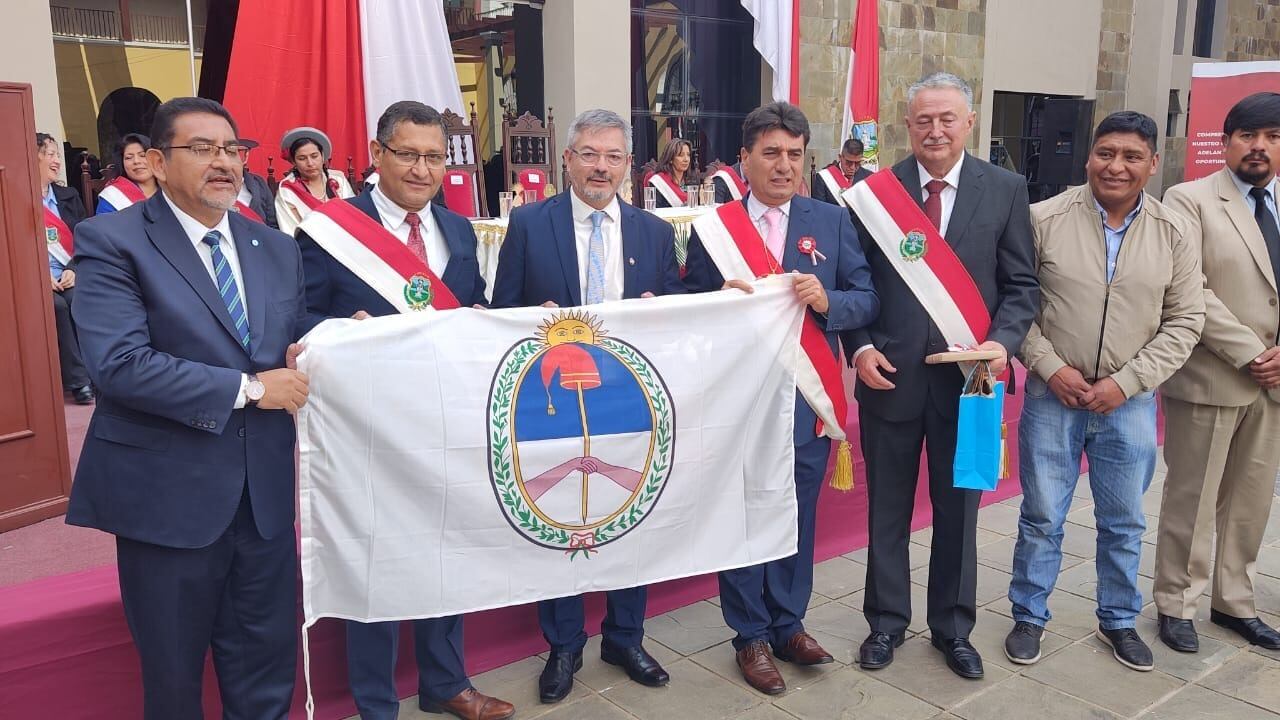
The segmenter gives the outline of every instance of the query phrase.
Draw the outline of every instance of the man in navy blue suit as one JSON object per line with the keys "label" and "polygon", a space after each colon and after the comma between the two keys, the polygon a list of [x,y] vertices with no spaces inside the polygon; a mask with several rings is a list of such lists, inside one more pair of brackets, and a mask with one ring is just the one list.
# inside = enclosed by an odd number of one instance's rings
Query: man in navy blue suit
{"label": "man in navy blue suit", "polygon": [[[752,111],[744,122],[741,164],[751,191],[742,202],[753,226],[744,229],[753,236],[732,238],[756,250],[764,243],[773,272],[795,273],[795,292],[824,333],[832,353],[837,353],[837,338],[872,323],[880,310],[868,267],[847,210],[798,195],[804,174],[803,162],[810,135],[808,120],[798,108],[786,103],[772,103]],[[797,393],[795,416],[795,476],[798,519],[798,554],[763,564],[720,573],[720,603],[727,624],[737,633],[733,641],[739,667],[748,683],[762,692],[774,695],[785,691],[785,684],[772,657],[802,665],[830,663],[834,659],[804,630],[803,621],[812,589],[816,507],[830,452],[830,438],[818,435],[816,411]],[[718,290],[727,286],[751,290],[741,279],[726,280],[695,230],[690,239],[685,281],[692,291]]]}
{"label": "man in navy blue suit", "polygon": [[125,615],[141,660],[145,718],[157,720],[200,718],[202,677],[206,653],[212,648],[225,718],[286,718],[293,693],[296,655],[297,567],[294,527],[294,412],[307,401],[307,377],[293,368],[306,309],[301,261],[294,241],[283,234],[230,212],[242,182],[244,148],[238,144],[234,120],[221,104],[202,98],[176,98],[157,108],[147,157],[162,190],[144,203],[78,225],[75,241],[79,297],[73,309],[86,364],[99,396],[77,469],[66,522],[116,534],[119,578]]}
{"label": "man in navy blue suit", "polygon": [[[469,221],[434,202],[444,177],[446,145],[444,122],[438,111],[414,100],[393,103],[381,116],[369,149],[380,180],[370,191],[337,203],[348,203],[377,224],[340,224],[332,220],[343,216],[312,213],[299,227],[297,235],[305,269],[308,327],[330,318],[384,316],[402,311],[404,280],[392,272],[389,282],[378,288],[360,278],[380,278],[377,255],[361,266],[348,267],[334,257],[353,257],[342,249],[358,242],[368,250],[378,246],[379,236],[402,254],[407,247],[423,276],[440,280],[462,307],[483,305],[485,285],[476,257],[477,240]],[[419,672],[419,705],[425,712],[446,712],[467,720],[504,720],[515,714],[512,704],[482,694],[472,687],[465,670],[463,656],[463,619],[459,616],[414,620],[413,629]],[[397,715],[399,703],[394,678],[400,622],[363,623],[347,622],[349,682],[362,720],[393,720]]]}
{"label": "man in navy blue suit", "polygon": [[[667,222],[618,200],[617,192],[630,168],[630,128],[624,119],[609,110],[587,110],[572,122],[564,161],[572,191],[513,210],[500,253],[491,306],[500,308],[543,305],[564,307],[685,292],[674,255],[674,231]],[[601,657],[605,662],[623,667],[632,680],[648,686],[665,686],[670,676],[642,647],[646,590],[645,586],[607,592],[607,613],[602,626]],[[584,602],[581,595],[539,602],[540,625],[551,650],[538,686],[543,703],[557,703],[571,692],[574,674],[582,665],[582,652],[586,642]]]}

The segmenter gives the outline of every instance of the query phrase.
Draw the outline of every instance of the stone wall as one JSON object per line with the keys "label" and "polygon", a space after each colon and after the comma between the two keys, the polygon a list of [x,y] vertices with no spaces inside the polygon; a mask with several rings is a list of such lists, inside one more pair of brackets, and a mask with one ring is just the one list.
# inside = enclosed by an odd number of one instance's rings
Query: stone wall
{"label": "stone wall", "polygon": [[1223,59],[1228,61],[1273,60],[1280,58],[1280,0],[1228,0],[1228,20]]}
{"label": "stone wall", "polygon": [[[986,18],[986,0],[882,0],[878,3],[880,32],[880,157],[882,166],[892,164],[910,152],[903,120],[906,114],[906,91],[910,84],[924,75],[938,71],[952,72],[971,83],[976,99],[981,97]],[[801,0],[801,105],[812,125],[811,151],[820,167],[835,158],[842,139],[844,88],[848,67],[848,52],[855,0]],[[975,126],[969,149],[976,148],[980,129]]]}
{"label": "stone wall", "polygon": [[1104,0],[1100,36],[1094,117],[1094,125],[1110,113],[1125,109],[1126,103],[1126,87],[1131,54],[1132,27],[1134,16],[1134,0]]}

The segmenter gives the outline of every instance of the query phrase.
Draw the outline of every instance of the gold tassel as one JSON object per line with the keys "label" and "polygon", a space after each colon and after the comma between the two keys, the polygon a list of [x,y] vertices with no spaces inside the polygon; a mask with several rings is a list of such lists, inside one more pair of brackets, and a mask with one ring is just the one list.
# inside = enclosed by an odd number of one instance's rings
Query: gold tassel
{"label": "gold tassel", "polygon": [[836,465],[829,482],[830,486],[838,491],[845,492],[852,490],[854,484],[853,479],[853,467],[850,442],[846,440],[840,442],[837,453]]}

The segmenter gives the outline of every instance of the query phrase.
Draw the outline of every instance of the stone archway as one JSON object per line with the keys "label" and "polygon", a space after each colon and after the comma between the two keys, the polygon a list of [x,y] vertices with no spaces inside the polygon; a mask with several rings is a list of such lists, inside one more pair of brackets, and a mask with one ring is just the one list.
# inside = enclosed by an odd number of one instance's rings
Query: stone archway
{"label": "stone archway", "polygon": [[102,101],[97,118],[98,142],[101,164],[104,168],[112,162],[119,148],[119,141],[122,136],[129,133],[149,134],[155,111],[160,103],[159,97],[147,89],[135,87],[122,87],[113,91]]}

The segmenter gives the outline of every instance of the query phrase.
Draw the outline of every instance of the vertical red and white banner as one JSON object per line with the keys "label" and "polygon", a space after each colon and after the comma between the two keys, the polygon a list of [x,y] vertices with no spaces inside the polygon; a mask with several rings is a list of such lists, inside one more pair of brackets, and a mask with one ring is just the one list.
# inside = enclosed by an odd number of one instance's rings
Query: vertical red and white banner
{"label": "vertical red and white banner", "polygon": [[800,94],[800,14],[799,10],[800,0],[741,0],[743,6],[755,20],[753,44],[764,60],[773,70],[772,94],[775,101],[783,101],[798,105]]}
{"label": "vertical red and white banner", "polygon": [[840,142],[854,137],[862,141],[864,149],[864,168],[873,171],[879,169],[878,154],[879,64],[878,19],[877,0],[857,0],[857,4],[851,41],[844,107],[844,120]]}
{"label": "vertical red and white banner", "polygon": [[1250,94],[1267,91],[1280,92],[1280,61],[1197,63],[1193,65],[1189,96],[1190,105],[1187,123],[1187,147],[1184,180],[1188,181],[1211,175],[1224,165],[1222,137],[1223,125],[1226,115],[1233,105]]}

